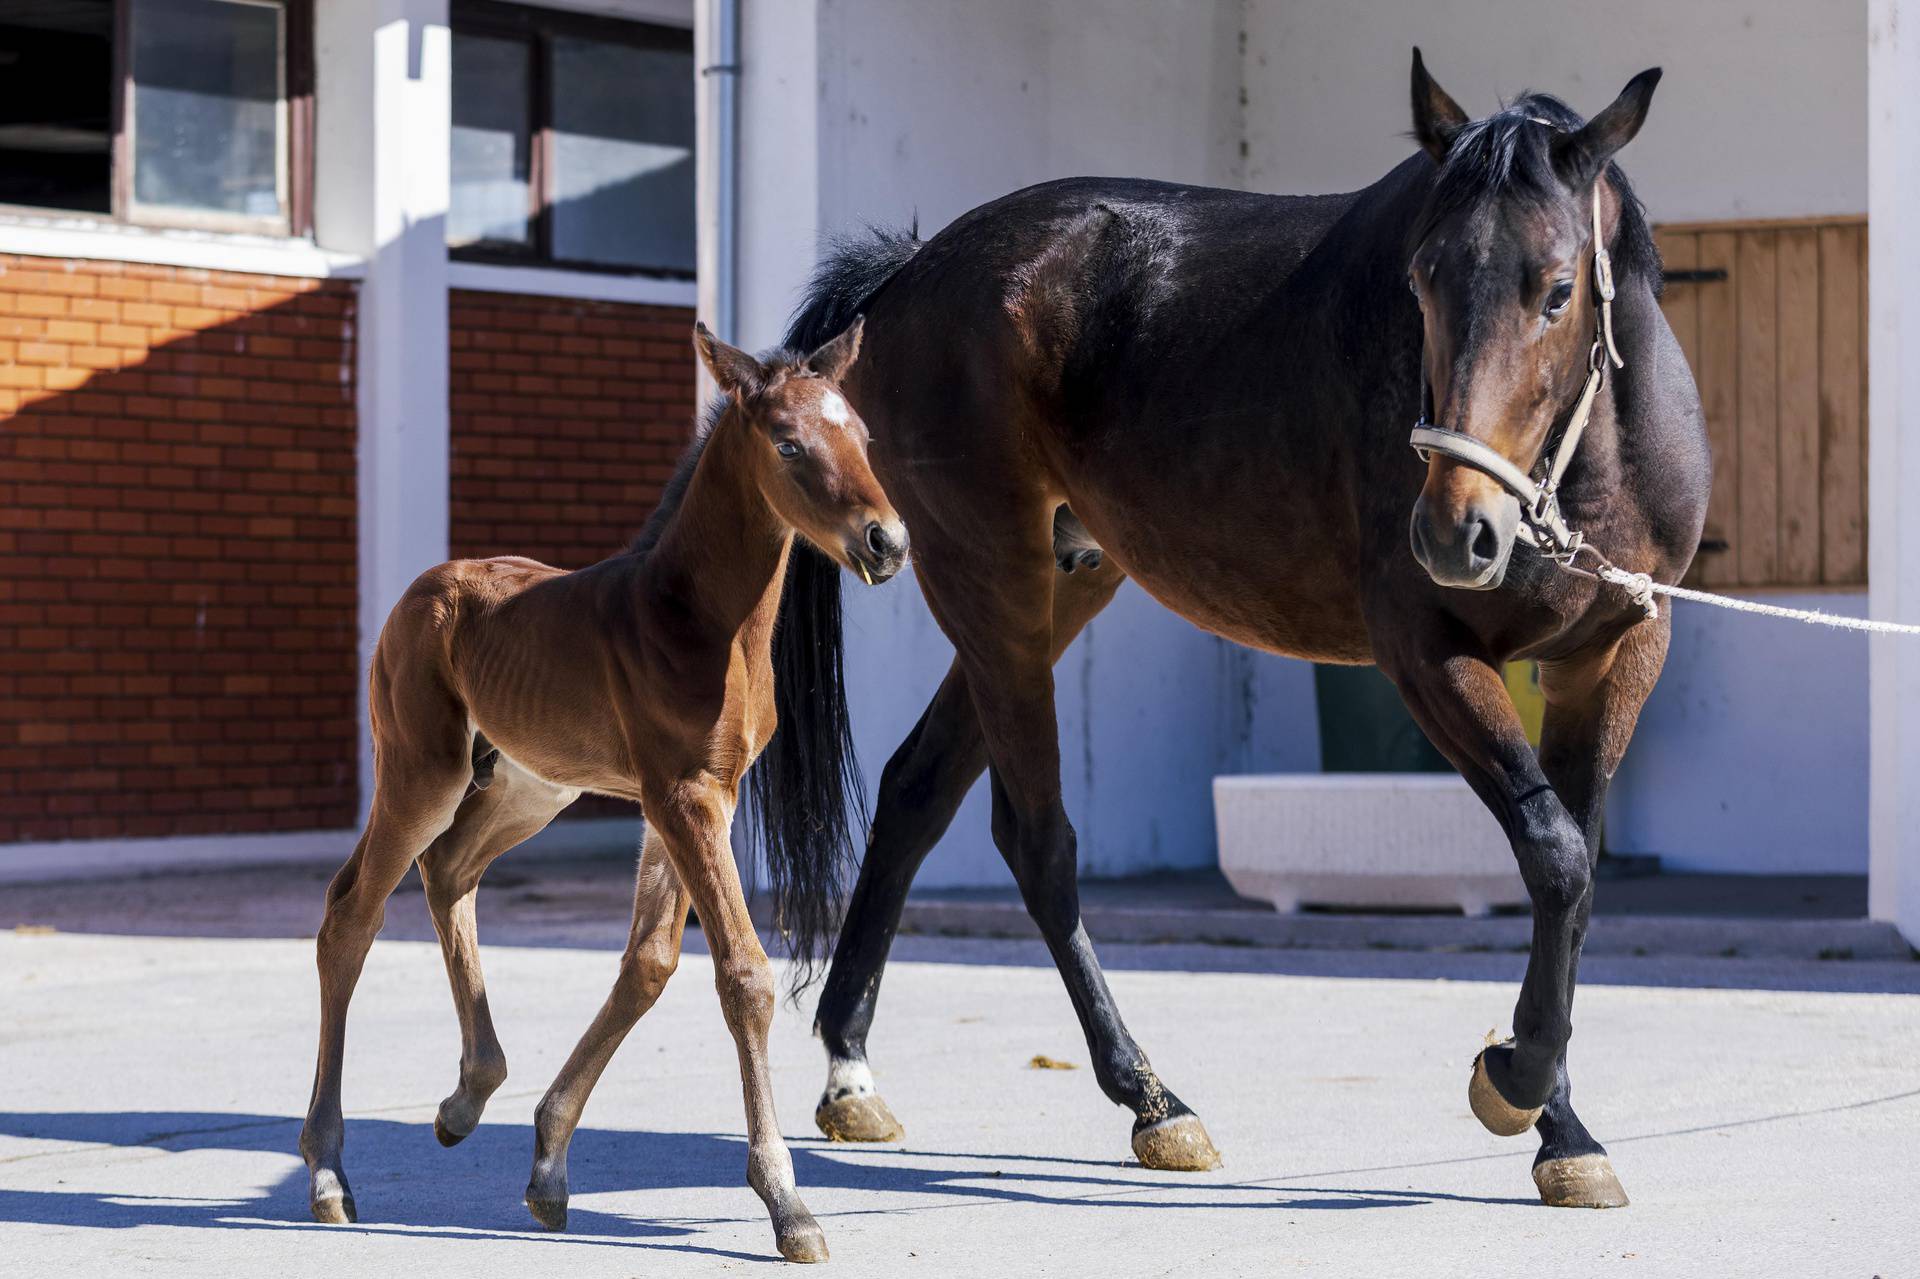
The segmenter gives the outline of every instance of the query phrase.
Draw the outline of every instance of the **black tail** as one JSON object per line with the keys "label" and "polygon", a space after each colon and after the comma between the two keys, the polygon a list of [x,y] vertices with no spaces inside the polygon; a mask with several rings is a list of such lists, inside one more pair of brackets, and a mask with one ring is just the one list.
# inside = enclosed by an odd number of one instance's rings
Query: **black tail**
{"label": "black tail", "polygon": [[[809,546],[796,544],[791,557],[778,615],[772,654],[778,722],[776,732],[747,779],[755,821],[778,914],[777,924],[793,960],[791,989],[797,994],[815,978],[837,929],[841,893],[847,871],[857,863],[851,822],[865,823],[866,798],[853,747],[844,680],[840,569]],[[920,247],[913,234],[871,229],[867,235],[830,244],[789,326],[786,347],[809,352],[840,333],[881,287]]]}

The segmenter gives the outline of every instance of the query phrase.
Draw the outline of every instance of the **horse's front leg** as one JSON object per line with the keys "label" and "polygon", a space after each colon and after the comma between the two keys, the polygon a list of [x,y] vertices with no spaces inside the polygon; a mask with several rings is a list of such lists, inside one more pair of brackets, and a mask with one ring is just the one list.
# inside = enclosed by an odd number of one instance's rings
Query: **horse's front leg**
{"label": "horse's front leg", "polygon": [[[1670,639],[1670,622],[1665,616],[1634,626],[1618,644],[1571,661],[1543,664],[1541,684],[1548,703],[1540,755],[1543,769],[1584,834],[1590,867],[1597,863],[1607,787],[1625,751],[1640,712],[1659,675]],[[1542,1142],[1532,1172],[1543,1201],[1551,1207],[1620,1207],[1628,1202],[1604,1148],[1590,1134],[1573,1110],[1564,1053],[1553,1092],[1536,1125]],[[1575,913],[1569,984],[1575,976],[1593,902],[1592,884]]]}
{"label": "horse's front leg", "polygon": [[1591,901],[1592,870],[1586,833],[1558,795],[1535,756],[1497,668],[1468,642],[1437,624],[1381,658],[1419,724],[1458,769],[1505,829],[1533,904],[1533,931],[1528,964],[1513,1019],[1514,1039],[1484,1050],[1475,1060],[1469,1096],[1474,1113],[1491,1132],[1514,1136],[1532,1127],[1555,1092],[1562,1057],[1571,1034],[1571,1011],[1577,955]]}

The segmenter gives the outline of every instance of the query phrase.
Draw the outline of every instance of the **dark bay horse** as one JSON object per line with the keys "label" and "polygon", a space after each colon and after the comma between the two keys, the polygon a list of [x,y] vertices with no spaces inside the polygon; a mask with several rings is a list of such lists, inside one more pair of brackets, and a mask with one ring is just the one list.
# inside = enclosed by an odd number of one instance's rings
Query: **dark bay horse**
{"label": "dark bay horse", "polygon": [[[569,1145],[590,1092],[622,1040],[657,998],[676,966],[689,906],[696,908],[711,950],[722,1011],[736,1044],[748,1126],[747,1181],[769,1210],[781,1255],[796,1261],[826,1260],[825,1237],[796,1190],[792,1162],[775,1118],[767,1052],[775,986],[738,879],[729,833],[741,780],[776,727],[772,634],[796,534],[827,556],[870,582],[888,578],[906,563],[906,533],[867,461],[867,430],[836,385],[859,352],[860,321],[807,354],[785,351],[760,360],[696,329],[695,346],[723,394],[642,537],[626,552],[571,574],[519,557],[455,561],[423,573],[394,608],[378,640],[370,681],[377,784],[365,833],[330,887],[317,945],[322,1007],[318,1065],[300,1148],[311,1173],[310,1210],[320,1222],[353,1222],[357,1210],[342,1167],[341,1075],[347,1006],[390,893],[417,859],[453,991],[462,1037],[458,1088],[441,1104],[434,1131],[445,1146],[469,1136],[507,1072],[480,976],[474,894],[488,864],[540,830],[584,791],[613,795],[641,804],[647,832],[636,881],[631,935],[612,991],[537,1109],[528,1208],[549,1229],[566,1224]],[[771,868],[784,919],[831,918],[836,848],[818,862],[784,861]],[[826,751],[810,754],[782,775],[798,802],[824,805],[839,797],[840,774],[809,771]],[[799,740],[831,722],[832,701],[801,695],[782,731]]]}
{"label": "dark bay horse", "polygon": [[[1062,806],[1052,663],[1127,577],[1198,626],[1254,648],[1330,663],[1376,663],[1505,829],[1533,903],[1533,937],[1510,1040],[1476,1058],[1469,1099],[1495,1132],[1539,1131],[1535,1181],[1547,1204],[1604,1206],[1626,1202],[1604,1152],[1573,1112],[1566,1066],[1576,968],[1591,909],[1604,794],[1663,661],[1670,630],[1620,590],[1567,572],[1518,540],[1520,504],[1490,473],[1443,451],[1416,458],[1408,432],[1423,417],[1532,472],[1577,410],[1599,334],[1598,250],[1613,262],[1612,328],[1624,366],[1605,379],[1557,496],[1566,519],[1623,567],[1676,582],[1696,552],[1708,497],[1709,457],[1695,382],[1656,302],[1660,268],[1643,210],[1612,158],[1641,128],[1659,72],[1644,73],[1589,122],[1552,97],[1532,94],[1475,123],[1428,77],[1416,52],[1411,82],[1417,153],[1362,192],[1295,198],[1109,178],[1050,181],[969,212],[927,242],[881,234],[843,245],[827,259],[793,325],[801,347],[865,310],[876,332],[846,391],[874,429],[873,463],[912,533],[919,585],[957,655],[934,699],[884,770],[866,850],[817,1014],[831,1066],[816,1122],[841,1140],[888,1140],[900,1127],[874,1088],[865,1048],[886,957],[911,878],[981,771],[990,774],[993,834],[1070,990],[1102,1091],[1134,1114],[1133,1150],[1151,1168],[1211,1168],[1218,1156],[1200,1120],[1160,1080],[1126,1029],[1079,918],[1074,831]],[[832,668],[838,582],[796,565],[778,661]],[[1510,658],[1538,659],[1548,711],[1536,756],[1499,674]],[[848,840],[836,814],[816,811],[804,839]],[[774,738],[769,777],[814,741]]]}

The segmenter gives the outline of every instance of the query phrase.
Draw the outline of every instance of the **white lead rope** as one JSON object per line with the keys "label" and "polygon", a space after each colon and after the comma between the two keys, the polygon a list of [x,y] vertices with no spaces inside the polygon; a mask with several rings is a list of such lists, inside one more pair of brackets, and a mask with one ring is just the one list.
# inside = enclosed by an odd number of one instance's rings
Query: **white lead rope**
{"label": "white lead rope", "polygon": [[1654,581],[1648,574],[1624,570],[1613,564],[1588,543],[1578,548],[1594,555],[1600,564],[1591,572],[1574,566],[1569,559],[1554,559],[1562,568],[1577,575],[1593,578],[1623,588],[1635,602],[1645,609],[1650,619],[1658,616],[1656,594],[1741,612],[1826,626],[1834,629],[1883,634],[1920,635],[1920,625],[1872,620],[1811,610],[1772,605]]}

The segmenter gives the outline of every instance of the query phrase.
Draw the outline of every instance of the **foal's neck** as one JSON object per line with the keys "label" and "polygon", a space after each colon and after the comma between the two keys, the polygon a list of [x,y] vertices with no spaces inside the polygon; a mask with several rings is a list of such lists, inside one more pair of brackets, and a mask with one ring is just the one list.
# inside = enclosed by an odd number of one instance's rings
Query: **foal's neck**
{"label": "foal's neck", "polygon": [[767,647],[794,533],[760,492],[748,450],[754,442],[737,406],[730,403],[716,420],[679,505],[643,566],[643,589],[670,598],[676,609],[709,626]]}

